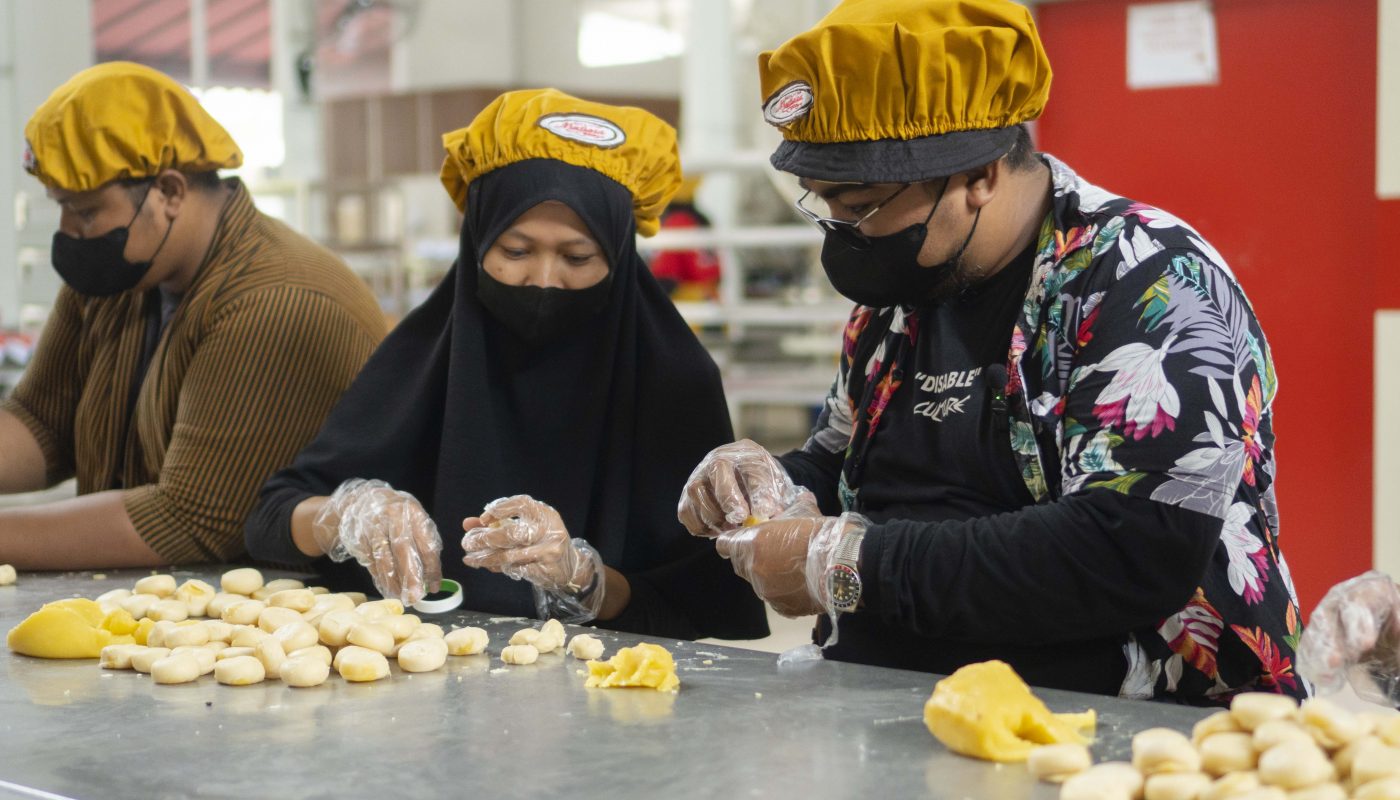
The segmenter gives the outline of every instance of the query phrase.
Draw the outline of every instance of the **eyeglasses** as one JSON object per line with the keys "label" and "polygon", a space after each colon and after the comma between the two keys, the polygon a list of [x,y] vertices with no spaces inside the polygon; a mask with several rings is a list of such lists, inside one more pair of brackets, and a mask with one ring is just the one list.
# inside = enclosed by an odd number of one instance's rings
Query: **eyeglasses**
{"label": "eyeglasses", "polygon": [[803,203],[812,192],[808,190],[796,201],[795,205],[800,214],[822,230],[836,235],[845,244],[855,250],[864,250],[870,246],[870,240],[858,227],[867,221],[913,184],[906,183],[857,220],[847,220],[821,216],[806,208]]}

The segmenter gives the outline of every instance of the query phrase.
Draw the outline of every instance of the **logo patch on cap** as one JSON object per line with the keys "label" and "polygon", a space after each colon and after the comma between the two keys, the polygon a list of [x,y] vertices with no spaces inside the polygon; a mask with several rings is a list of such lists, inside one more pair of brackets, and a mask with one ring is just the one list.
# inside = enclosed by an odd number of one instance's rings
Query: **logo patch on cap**
{"label": "logo patch on cap", "polygon": [[808,113],[813,103],[813,94],[811,86],[803,81],[794,81],[781,88],[764,106],[763,114],[766,121],[777,127],[785,127]]}
{"label": "logo patch on cap", "polygon": [[571,113],[563,114],[558,113],[542,116],[536,123],[542,128],[562,138],[606,149],[614,148],[625,142],[626,136],[622,129],[614,123],[602,118],[589,115]]}
{"label": "logo patch on cap", "polygon": [[22,166],[27,172],[34,173],[37,168],[37,159],[30,144],[26,141],[22,156]]}

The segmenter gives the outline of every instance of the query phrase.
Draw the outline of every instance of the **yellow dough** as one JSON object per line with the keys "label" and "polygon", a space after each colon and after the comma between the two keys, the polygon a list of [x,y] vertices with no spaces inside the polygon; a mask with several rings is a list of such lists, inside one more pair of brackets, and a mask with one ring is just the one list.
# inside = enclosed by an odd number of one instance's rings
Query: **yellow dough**
{"label": "yellow dough", "polygon": [[925,705],[924,720],[930,732],[951,750],[964,755],[996,761],[1011,762],[1026,760],[1035,744],[1089,744],[1096,719],[1094,710],[1072,714],[1052,714],[1007,663],[994,660],[964,666],[939,682]]}
{"label": "yellow dough", "polygon": [[59,659],[80,658],[98,658],[103,648],[115,644],[130,644],[136,642],[132,635],[138,628],[131,615],[120,609],[105,615],[96,601],[79,598],[73,598],[46,604],[8,632],[7,644],[12,651],[35,657]]}
{"label": "yellow dough", "polygon": [[642,643],[633,647],[621,648],[608,662],[592,661],[587,662],[589,673],[585,686],[589,688],[645,687],[663,691],[677,691],[680,683],[676,673],[676,667],[672,654],[664,648],[654,644]]}

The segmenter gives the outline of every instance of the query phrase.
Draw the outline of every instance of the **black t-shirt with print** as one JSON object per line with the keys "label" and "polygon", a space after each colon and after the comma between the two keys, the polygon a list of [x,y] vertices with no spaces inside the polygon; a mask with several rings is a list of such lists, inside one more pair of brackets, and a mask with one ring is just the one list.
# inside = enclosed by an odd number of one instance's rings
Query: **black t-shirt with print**
{"label": "black t-shirt with print", "polygon": [[[859,491],[860,511],[878,519],[963,519],[1017,509],[1035,502],[1020,474],[1010,449],[1005,408],[994,408],[993,393],[1005,388],[1006,345],[1029,282],[1035,255],[1033,244],[996,274],[947,301],[919,311],[918,336],[904,370],[903,383],[892,396],[866,453]],[[863,396],[863,376],[852,377],[852,395]]]}

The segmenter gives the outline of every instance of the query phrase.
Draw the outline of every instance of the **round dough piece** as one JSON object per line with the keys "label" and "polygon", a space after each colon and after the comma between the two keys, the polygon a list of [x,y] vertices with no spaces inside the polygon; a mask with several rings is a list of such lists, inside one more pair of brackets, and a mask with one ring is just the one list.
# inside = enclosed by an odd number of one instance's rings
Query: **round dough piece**
{"label": "round dough piece", "polygon": [[256,625],[261,615],[266,608],[262,601],[252,600],[242,600],[228,605],[223,608],[220,617],[222,621],[237,625]]}
{"label": "round dough piece", "polygon": [[210,642],[222,642],[229,643],[234,632],[234,626],[219,619],[211,619],[201,622],[202,626],[206,629]]}
{"label": "round dough piece", "polygon": [[272,636],[255,625],[235,625],[229,643],[236,647],[255,647],[264,640]]}
{"label": "round dough piece", "polygon": [[105,646],[100,652],[100,667],[104,669],[117,670],[132,670],[131,658],[134,654],[144,649],[142,645],[128,644],[119,644]]}
{"label": "round dough piece", "polygon": [[1068,778],[1061,787],[1060,800],[1132,800],[1140,795],[1144,783],[1143,776],[1129,764],[1122,762],[1104,762]]}
{"label": "round dough piece", "polygon": [[538,659],[539,652],[533,645],[527,644],[506,646],[501,653],[501,658],[504,663],[515,665],[527,665],[535,663]]}
{"label": "round dough piece", "polygon": [[533,644],[541,654],[548,653],[564,646],[567,635],[562,623],[555,619],[551,619],[546,621],[540,630],[539,635]]}
{"label": "round dough piece", "polygon": [[215,665],[215,678],[219,684],[234,686],[241,686],[254,684],[262,682],[266,676],[265,668],[261,661],[251,655],[241,655],[220,660]]}
{"label": "round dough piece", "polygon": [[388,676],[390,672],[387,658],[380,652],[356,645],[344,647],[337,655],[335,661],[336,669],[343,679],[352,682],[369,682],[379,680]]}
{"label": "round dough piece", "polygon": [[538,640],[540,636],[540,631],[533,628],[518,629],[508,640],[508,645],[514,646],[523,645],[534,645]]}
{"label": "round dough piece", "polygon": [[1262,724],[1255,729],[1252,736],[1253,744],[1257,752],[1262,753],[1274,747],[1287,742],[1300,741],[1310,744],[1314,744],[1314,740],[1311,734],[1297,722],[1289,719],[1275,719]]}
{"label": "round dough piece", "polygon": [[1335,772],[1327,755],[1312,741],[1291,741],[1277,745],[1260,755],[1258,761],[1258,773],[1261,783],[1289,790],[1302,788],[1332,781],[1335,777]]}
{"label": "round dough piece", "polygon": [[333,655],[329,648],[325,646],[317,644],[290,652],[287,655],[288,659],[309,657],[321,659],[328,667],[333,663]]}
{"label": "round dough piece", "polygon": [[225,572],[221,577],[220,584],[223,592],[248,596],[261,589],[265,586],[263,574],[258,570],[252,567],[235,569]]}
{"label": "round dough piece", "polygon": [[222,614],[224,609],[236,602],[242,602],[249,598],[239,594],[221,592],[216,594],[210,600],[205,609],[205,615],[213,619],[222,619]]}
{"label": "round dough piece", "polygon": [[241,647],[231,646],[216,653],[216,662],[241,657],[255,657],[255,648],[251,647]]}
{"label": "round dough piece", "polygon": [[1289,800],[1347,800],[1347,792],[1339,783],[1326,783],[1289,792],[1287,796]]}
{"label": "round dough piece", "polygon": [[589,634],[578,634],[569,641],[567,649],[569,653],[579,660],[596,660],[602,657],[605,648],[603,642],[596,637]]}
{"label": "round dough piece", "polygon": [[1184,772],[1170,773],[1164,772],[1152,775],[1146,779],[1144,790],[1144,800],[1195,800],[1212,782],[1212,778],[1203,772]]}
{"label": "round dough piece", "polygon": [[192,625],[177,626],[165,632],[163,645],[172,649],[183,646],[199,646],[209,643],[209,631],[203,624],[194,624]]}
{"label": "round dough piece", "polygon": [[165,637],[175,628],[176,624],[170,621],[158,621],[153,624],[147,634],[146,641],[147,646],[154,647],[160,647],[165,646]]}
{"label": "round dough piece", "polygon": [[1230,800],[1255,791],[1261,788],[1257,775],[1254,771],[1248,770],[1228,774],[1216,779],[1212,784],[1201,793],[1199,800]]}
{"label": "round dough piece", "polygon": [[299,620],[278,628],[272,636],[279,640],[287,653],[311,647],[318,644],[319,636],[317,629],[305,622]]}
{"label": "round dough piece", "polygon": [[[113,604],[119,607],[122,600],[129,598],[134,594],[131,590],[125,589],[114,589],[100,595],[93,600],[100,605]],[[0,565],[1,568],[8,565]]]}
{"label": "round dough piece", "polygon": [[[1059,784],[1073,775],[1088,769],[1092,764],[1092,758],[1087,747],[1083,745],[1064,743],[1038,746],[1031,750],[1027,760],[1027,766],[1030,773],[1040,780]],[[587,635],[574,636],[569,645],[570,650],[577,658],[576,644],[581,636]]]}
{"label": "round dough piece", "polygon": [[1199,772],[1201,768],[1201,756],[1185,735],[1173,729],[1160,727],[1143,730],[1132,737],[1132,765],[1146,776],[1164,772]]}
{"label": "round dough piece", "polygon": [[137,580],[132,591],[139,594],[149,594],[164,598],[174,594],[177,587],[176,579],[170,574],[159,574],[145,577]]}
{"label": "round dough piece", "polygon": [[185,603],[188,609],[190,616],[201,617],[206,615],[209,602],[215,597],[217,593],[213,586],[206,582],[198,579],[188,579],[175,590],[175,597]]}
{"label": "round dough piece", "polygon": [[254,592],[251,596],[255,599],[266,601],[271,595],[279,592],[288,590],[305,589],[305,584],[299,580],[282,578],[269,581],[263,586]]}
{"label": "round dough piece", "polygon": [[270,634],[287,625],[297,622],[304,622],[300,612],[284,607],[267,607],[259,615],[257,623],[259,628]]}
{"label": "round dough piece", "polygon": [[1203,771],[1216,776],[1223,776],[1229,773],[1255,769],[1257,757],[1253,745],[1251,733],[1241,732],[1216,733],[1206,737],[1199,745]]}
{"label": "round dough piece", "polygon": [[17,572],[14,566],[9,564],[0,564],[0,586],[4,586],[13,585],[17,580]]}
{"label": "round dough piece", "polygon": [[201,676],[212,672],[216,663],[216,654],[203,646],[181,646],[172,649],[171,656],[183,655],[188,654],[195,659],[199,667]]}
{"label": "round dough piece", "polygon": [[314,654],[300,657],[286,659],[282,664],[280,672],[281,680],[289,686],[304,688],[318,686],[325,682],[329,674],[330,668],[328,663]]}
{"label": "round dough piece", "polygon": [[267,677],[277,677],[280,673],[281,664],[286,660],[286,654],[280,642],[274,638],[269,637],[254,647],[254,656],[263,664]]}
{"label": "round dough piece", "polygon": [[389,615],[376,619],[375,623],[388,629],[396,642],[402,642],[408,639],[411,635],[421,624],[421,619],[415,615],[406,613],[401,615]]}
{"label": "round dough piece", "polygon": [[1312,697],[1303,702],[1298,715],[1301,723],[1321,746],[1330,750],[1337,750],[1349,743],[1366,735],[1370,727],[1369,722],[1355,714],[1342,708],[1332,701],[1319,697]]}
{"label": "round dough piece", "polygon": [[449,654],[455,656],[466,656],[479,654],[484,652],[489,643],[489,635],[486,630],[478,627],[466,627],[448,632],[443,639],[448,646]]}
{"label": "round dough piece", "polygon": [[408,637],[409,641],[428,638],[432,638],[441,639],[445,637],[445,632],[440,625],[433,623],[423,623],[414,628],[413,632]]}
{"label": "round dough piece", "polygon": [[351,628],[346,638],[352,644],[374,650],[385,656],[393,654],[396,643],[392,634],[389,630],[381,625],[369,622],[360,622]]}
{"label": "round dough piece", "polygon": [[322,617],[318,625],[319,639],[321,643],[331,647],[342,647],[348,644],[348,634],[354,626],[362,622],[363,618],[351,610],[338,610],[329,612]]}
{"label": "round dough piece", "polygon": [[316,605],[316,595],[310,591],[304,589],[288,589],[275,592],[269,595],[266,600],[269,607],[279,607],[292,609],[300,613],[307,612]]}
{"label": "round dough piece", "polygon": [[201,675],[201,665],[194,655],[188,652],[171,655],[153,662],[150,673],[154,682],[160,684],[177,684],[193,682]]}
{"label": "round dough piece", "polygon": [[404,643],[397,655],[398,666],[405,672],[427,672],[439,669],[445,664],[448,654],[448,648],[445,640],[434,638],[427,638]]}
{"label": "round dough piece", "polygon": [[1243,730],[1251,732],[1261,724],[1272,719],[1284,719],[1293,717],[1299,708],[1297,700],[1287,695],[1261,692],[1251,692],[1237,695],[1231,702],[1230,711],[1236,722]]}
{"label": "round dough piece", "polygon": [[131,668],[138,672],[149,674],[155,662],[170,655],[171,651],[167,648],[161,647],[145,647],[144,649],[131,655]]}
{"label": "round dough piece", "polygon": [[1400,777],[1400,749],[1378,743],[1361,748],[1355,755],[1351,765],[1350,776],[1354,784],[1358,787],[1377,780],[1394,777]]}
{"label": "round dough piece", "polygon": [[1400,800],[1400,777],[1389,777],[1370,782],[1357,787],[1352,794],[1353,800]]}
{"label": "round dough piece", "polygon": [[134,594],[119,602],[120,607],[127,612],[134,618],[138,620],[146,616],[152,605],[161,599],[157,596],[149,594]]}
{"label": "round dough piece", "polygon": [[390,598],[373,601],[362,602],[356,605],[355,611],[365,619],[374,619],[384,616],[395,616],[404,614],[404,605],[397,599]]}

